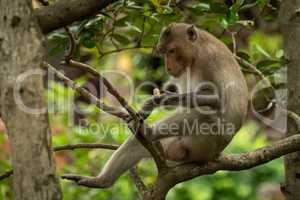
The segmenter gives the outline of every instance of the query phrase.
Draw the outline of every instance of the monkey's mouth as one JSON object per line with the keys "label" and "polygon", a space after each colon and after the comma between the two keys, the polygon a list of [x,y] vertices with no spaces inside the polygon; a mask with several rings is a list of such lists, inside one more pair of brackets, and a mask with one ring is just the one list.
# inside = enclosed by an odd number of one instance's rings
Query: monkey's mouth
{"label": "monkey's mouth", "polygon": [[166,67],[167,73],[174,77],[179,77],[181,73],[180,71],[172,70],[172,68],[170,68]]}
{"label": "monkey's mouth", "polygon": [[172,71],[171,67],[169,67],[167,66],[166,68],[168,72],[172,72]]}

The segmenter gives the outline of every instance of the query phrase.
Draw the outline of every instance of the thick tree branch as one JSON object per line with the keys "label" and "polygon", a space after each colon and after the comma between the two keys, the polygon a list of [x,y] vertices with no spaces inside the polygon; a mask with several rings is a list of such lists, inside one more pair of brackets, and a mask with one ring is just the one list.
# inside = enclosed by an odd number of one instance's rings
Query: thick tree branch
{"label": "thick tree branch", "polygon": [[163,179],[167,179],[169,183],[171,182],[170,188],[178,183],[186,181],[199,176],[205,175],[212,174],[220,170],[237,171],[249,169],[266,163],[287,154],[298,151],[300,150],[300,134],[286,138],[268,146],[249,152],[245,153],[228,155],[223,155],[219,157],[216,161],[207,163],[207,164],[200,166],[197,164],[185,164],[172,168],[163,175]]}
{"label": "thick tree branch", "polygon": [[[221,170],[236,171],[248,169],[268,162],[275,159],[287,154],[300,150],[300,134],[299,134],[281,140],[270,145],[250,152],[238,154],[224,155],[220,156],[216,161],[208,163],[204,165],[200,166],[197,164],[185,164],[172,168],[164,175],[169,179],[172,177],[174,184],[185,181],[198,176],[215,173],[217,171]],[[54,147],[54,151],[68,150],[72,150],[82,148],[102,148],[114,150],[118,148],[118,145],[96,144],[75,144],[73,145],[66,145],[62,146]],[[10,176],[11,172],[10,171],[0,176],[0,180],[5,176]]]}
{"label": "thick tree branch", "polygon": [[132,179],[141,195],[143,196],[147,193],[148,189],[138,175],[137,171],[136,166],[130,169],[130,175],[131,179]]}
{"label": "thick tree branch", "polygon": [[117,1],[115,0],[60,0],[46,7],[42,7],[35,10],[35,15],[36,15],[42,31],[44,33],[48,33],[54,30],[68,25],[78,20],[81,20],[87,17],[94,15],[99,11],[111,4]]}

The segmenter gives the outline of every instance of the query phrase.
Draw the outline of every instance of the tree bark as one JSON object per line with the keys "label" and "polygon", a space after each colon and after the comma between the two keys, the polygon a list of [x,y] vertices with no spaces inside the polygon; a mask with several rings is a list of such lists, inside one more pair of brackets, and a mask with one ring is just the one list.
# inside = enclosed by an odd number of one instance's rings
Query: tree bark
{"label": "tree bark", "polygon": [[20,77],[31,70],[38,70],[41,64],[44,51],[41,39],[43,37],[38,27],[36,19],[31,8],[31,0],[0,0],[0,88],[0,115],[6,125],[9,138],[12,149],[13,181],[13,194],[15,200],[59,200],[62,198],[59,184],[55,172],[55,163],[52,155],[51,146],[51,138],[48,120],[48,115],[46,111],[41,114],[34,114],[21,108],[17,98],[26,106],[30,108],[42,108],[45,106],[43,84],[41,75],[30,75],[22,81],[18,90],[16,90],[17,83],[21,81]]}
{"label": "tree bark", "polygon": [[[300,116],[300,48],[300,0],[286,0],[282,2],[279,18],[282,32],[283,33],[284,41],[285,60],[287,61],[288,71],[288,109],[291,110]],[[296,152],[285,156],[285,183],[282,188],[283,193],[284,193],[287,200],[300,200],[300,176],[300,152]],[[288,126],[287,137],[299,133],[295,121],[288,119]]]}

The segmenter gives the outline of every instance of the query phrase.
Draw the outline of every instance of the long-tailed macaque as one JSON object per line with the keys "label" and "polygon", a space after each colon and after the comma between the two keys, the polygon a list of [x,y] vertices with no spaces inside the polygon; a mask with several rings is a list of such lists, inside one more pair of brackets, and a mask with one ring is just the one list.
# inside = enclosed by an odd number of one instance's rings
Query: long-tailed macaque
{"label": "long-tailed macaque", "polygon": [[[230,50],[220,41],[212,35],[205,31],[197,28],[193,25],[182,23],[172,23],[162,31],[158,46],[158,51],[164,55],[166,70],[171,77],[171,82],[177,85],[179,92],[189,92],[201,89],[201,83],[208,83],[213,87],[220,97],[221,103],[220,109],[216,110],[206,106],[190,108],[186,107],[182,107],[173,115],[153,126],[152,135],[148,135],[150,140],[160,142],[167,160],[178,162],[196,162],[203,163],[214,160],[224,149],[241,126],[247,113],[248,93],[246,83],[239,66]],[[75,180],[78,184],[90,187],[106,188],[111,186],[124,172],[135,165],[142,159],[149,156],[149,152],[132,136],[123,143],[119,149],[115,151],[100,173],[97,177],[85,177],[73,175],[66,175],[65,178]]]}

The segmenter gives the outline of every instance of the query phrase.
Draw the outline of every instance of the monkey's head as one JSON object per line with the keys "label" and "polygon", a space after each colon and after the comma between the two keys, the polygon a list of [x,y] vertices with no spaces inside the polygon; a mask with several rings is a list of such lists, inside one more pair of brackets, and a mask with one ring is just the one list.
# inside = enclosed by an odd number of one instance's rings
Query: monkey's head
{"label": "monkey's head", "polygon": [[172,23],[162,31],[160,37],[159,42],[157,46],[158,53],[163,54],[164,56],[166,69],[169,74],[175,77],[180,76],[186,69],[188,67],[192,66],[195,57],[197,53],[197,46],[195,44],[199,38],[198,36],[199,34],[197,28],[193,25],[182,23]]}

